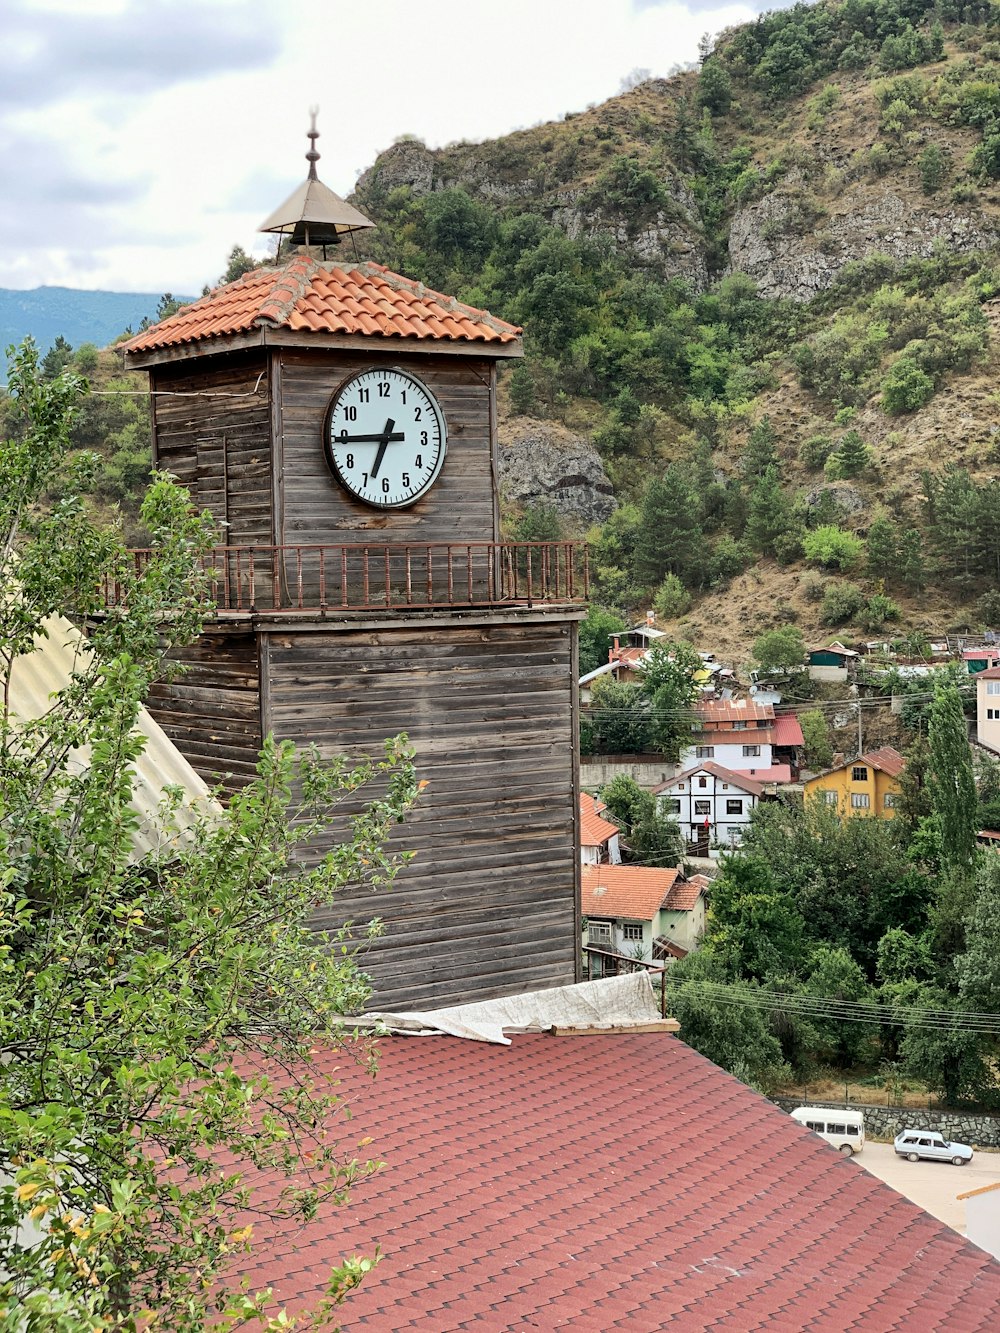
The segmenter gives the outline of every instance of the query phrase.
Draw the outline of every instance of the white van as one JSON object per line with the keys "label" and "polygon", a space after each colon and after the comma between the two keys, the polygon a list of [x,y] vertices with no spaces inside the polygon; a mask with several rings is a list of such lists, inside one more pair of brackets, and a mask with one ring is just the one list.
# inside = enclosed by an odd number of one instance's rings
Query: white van
{"label": "white van", "polygon": [[862,1151],[865,1142],[864,1121],[863,1113],[849,1110],[835,1110],[818,1107],[798,1107],[790,1112],[792,1118],[813,1131],[846,1156]]}

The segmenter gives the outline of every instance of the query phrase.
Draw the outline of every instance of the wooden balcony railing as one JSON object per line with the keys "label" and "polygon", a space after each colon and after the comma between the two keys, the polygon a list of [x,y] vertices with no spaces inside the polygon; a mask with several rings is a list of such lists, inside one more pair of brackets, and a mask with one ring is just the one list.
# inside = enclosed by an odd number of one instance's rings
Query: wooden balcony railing
{"label": "wooden balcony railing", "polygon": [[[250,613],[485,607],[547,603],[585,603],[589,592],[587,549],[584,543],[562,542],[501,544],[484,542],[459,544],[248,546],[215,547],[200,560],[219,611]],[[103,590],[107,606],[126,605],[129,593],[124,583],[107,581]],[[153,553],[146,548],[132,551],[136,576],[140,578]]]}

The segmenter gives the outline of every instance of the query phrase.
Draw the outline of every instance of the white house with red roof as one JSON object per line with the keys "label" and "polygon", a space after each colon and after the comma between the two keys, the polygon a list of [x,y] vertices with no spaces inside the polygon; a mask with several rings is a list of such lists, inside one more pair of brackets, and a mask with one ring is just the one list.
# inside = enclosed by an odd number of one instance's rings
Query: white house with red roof
{"label": "white house with red roof", "polygon": [[648,962],[667,956],[678,956],[663,947],[669,943],[687,953],[695,947],[705,928],[707,879],[701,875],[686,879],[676,869],[618,865],[607,866],[584,865],[581,877],[581,911],[584,922],[584,944]]}
{"label": "white house with red roof", "polygon": [[731,771],[745,773],[762,783],[787,783],[793,780],[793,767],[797,767],[798,749],[803,743],[801,728],[794,714],[784,714],[776,718],[773,704],[750,698],[702,701],[696,707],[699,728],[694,743],[680,754],[681,769],[687,770],[700,761],[709,760]]}
{"label": "white house with red roof", "polygon": [[581,862],[585,865],[611,864],[616,865],[621,863],[619,826],[602,817],[607,807],[595,797],[585,792],[580,793],[580,830]]}
{"label": "white house with red roof", "polygon": [[711,846],[737,846],[750,822],[752,811],[765,794],[764,783],[743,773],[734,771],[710,760],[703,760],[656,787],[654,792],[660,812],[677,821],[683,835],[698,855],[707,855]]}

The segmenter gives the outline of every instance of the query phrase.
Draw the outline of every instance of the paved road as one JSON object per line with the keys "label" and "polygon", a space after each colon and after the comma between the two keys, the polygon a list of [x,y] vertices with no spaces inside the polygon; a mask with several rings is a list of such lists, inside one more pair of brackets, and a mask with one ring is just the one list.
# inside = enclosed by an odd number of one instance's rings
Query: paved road
{"label": "paved road", "polygon": [[977,1150],[970,1164],[958,1167],[948,1163],[923,1161],[912,1163],[897,1157],[891,1144],[882,1144],[867,1140],[862,1152],[853,1158],[858,1164],[959,1233],[965,1234],[965,1204],[957,1199],[957,1195],[1000,1181],[1000,1152]]}

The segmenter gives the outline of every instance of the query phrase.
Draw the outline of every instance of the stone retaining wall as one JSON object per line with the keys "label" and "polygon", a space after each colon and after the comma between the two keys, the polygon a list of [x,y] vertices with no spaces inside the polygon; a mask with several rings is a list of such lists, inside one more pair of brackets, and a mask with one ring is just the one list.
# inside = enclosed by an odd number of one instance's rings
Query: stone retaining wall
{"label": "stone retaining wall", "polygon": [[976,1147],[1000,1148],[1000,1117],[983,1114],[951,1112],[903,1107],[890,1107],[853,1102],[823,1102],[775,1096],[771,1101],[788,1112],[800,1106],[818,1107],[834,1110],[847,1109],[864,1112],[866,1136],[890,1141],[904,1129],[927,1129],[941,1132],[946,1137]]}

